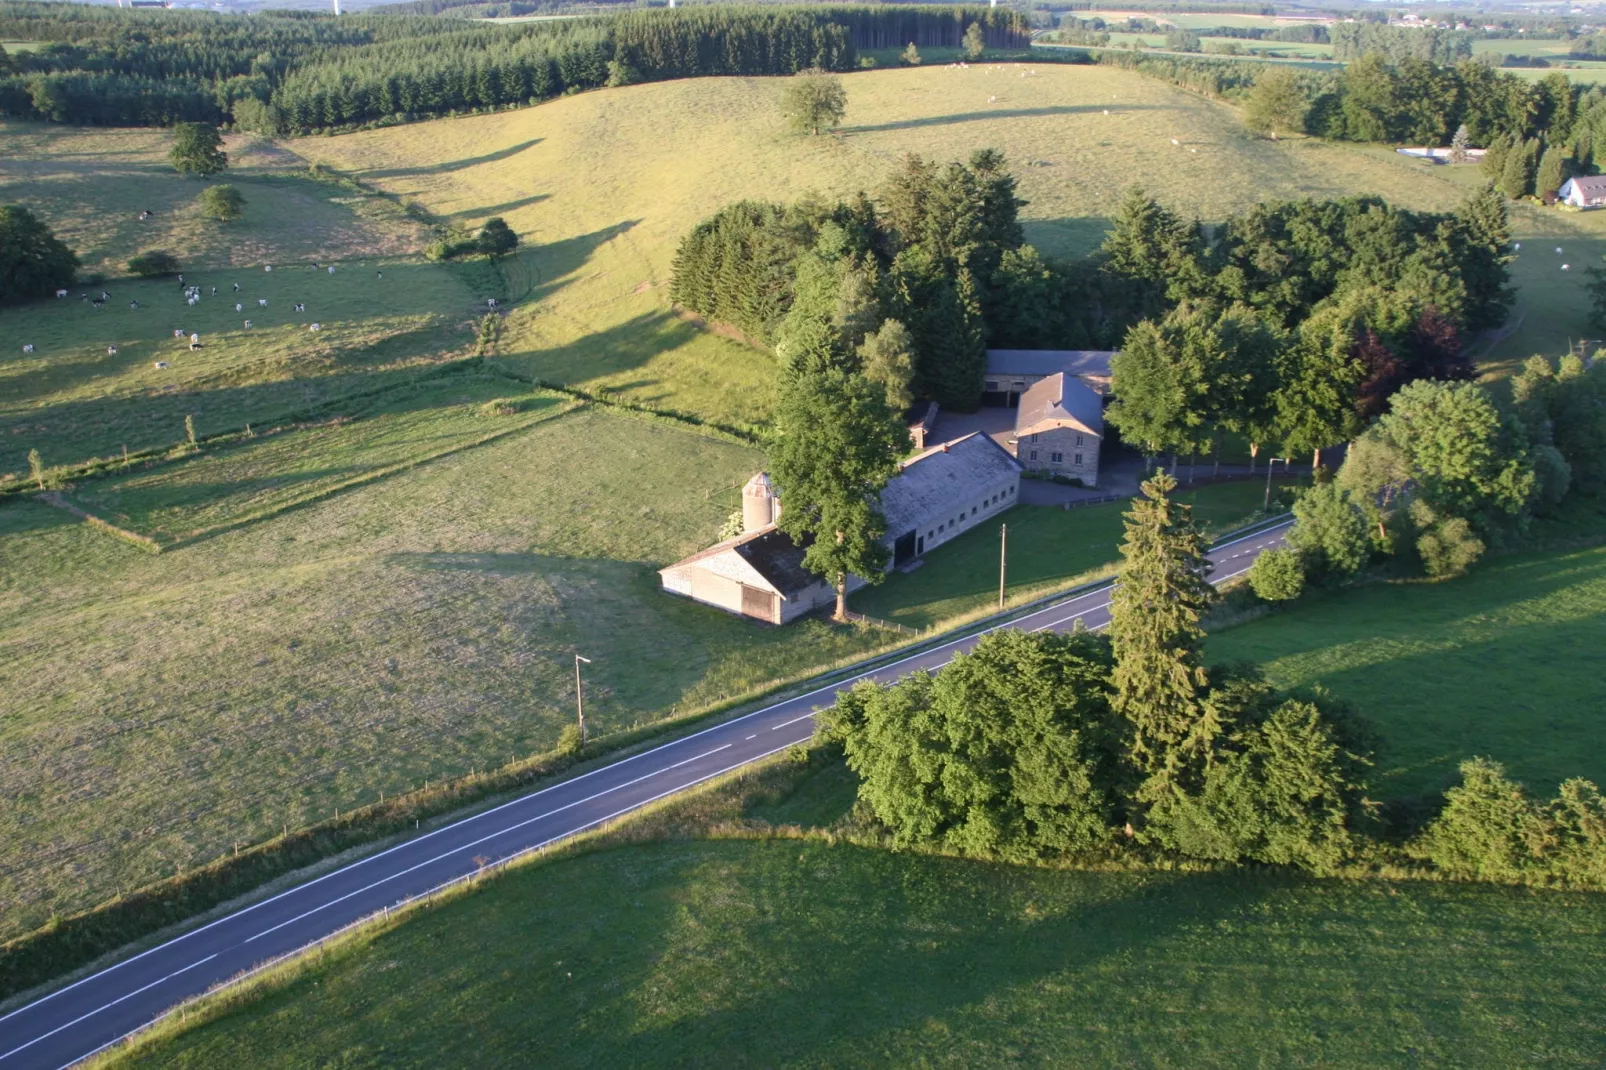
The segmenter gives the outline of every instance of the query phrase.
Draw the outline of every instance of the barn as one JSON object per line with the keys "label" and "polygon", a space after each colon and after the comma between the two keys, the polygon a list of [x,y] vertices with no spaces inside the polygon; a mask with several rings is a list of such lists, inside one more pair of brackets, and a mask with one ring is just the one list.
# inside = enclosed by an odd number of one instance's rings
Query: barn
{"label": "barn", "polygon": [[982,405],[999,407],[1016,407],[1029,389],[1038,382],[1055,375],[1063,374],[1076,378],[1102,396],[1109,392],[1113,351],[1078,350],[1032,350],[988,349]]}
{"label": "barn", "polygon": [[[775,624],[786,623],[835,600],[832,585],[803,567],[804,549],[775,526],[781,504],[767,475],[759,472],[743,488],[743,532],[659,571],[662,589],[724,610]],[[920,452],[902,463],[900,472],[883,489],[881,503],[892,567],[908,565],[912,560],[1015,504],[1022,466],[1005,450],[985,434],[976,433]],[[850,576],[849,590],[862,586],[864,580]]]}

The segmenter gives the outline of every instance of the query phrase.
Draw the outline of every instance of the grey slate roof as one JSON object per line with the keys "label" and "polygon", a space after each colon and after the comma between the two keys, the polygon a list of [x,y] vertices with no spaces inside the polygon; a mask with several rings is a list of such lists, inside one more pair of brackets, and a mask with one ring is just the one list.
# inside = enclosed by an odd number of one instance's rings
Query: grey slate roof
{"label": "grey slate roof", "polygon": [[1115,351],[988,349],[986,374],[993,376],[1025,375],[1044,376],[1060,372],[1071,374],[1107,377],[1111,374],[1110,363]]}
{"label": "grey slate roof", "polygon": [[901,473],[890,481],[883,492],[881,504],[888,535],[894,537],[934,516],[951,511],[956,505],[981,496],[986,489],[1021,471],[1020,463],[987,435],[978,432],[930,449],[904,462]]}
{"label": "grey slate roof", "polygon": [[1606,175],[1600,176],[1576,176],[1569,179],[1565,185],[1571,185],[1589,196],[1597,196],[1606,195]]}
{"label": "grey slate roof", "polygon": [[803,567],[804,552],[810,540],[806,540],[804,547],[799,547],[790,536],[772,527],[768,527],[737,543],[733,549],[784,597],[788,598],[819,582],[820,578]]}
{"label": "grey slate roof", "polygon": [[1046,378],[1032,385],[1021,397],[1017,414],[1016,434],[1024,434],[1047,425],[1065,424],[1102,438],[1103,424],[1103,407],[1100,395],[1075,377],[1061,373]]}

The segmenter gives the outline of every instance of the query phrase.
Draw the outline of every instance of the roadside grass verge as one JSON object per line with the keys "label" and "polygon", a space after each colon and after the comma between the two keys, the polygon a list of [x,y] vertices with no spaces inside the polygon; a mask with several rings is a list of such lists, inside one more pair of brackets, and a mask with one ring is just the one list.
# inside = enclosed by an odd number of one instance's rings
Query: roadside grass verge
{"label": "roadside grass verge", "polygon": [[1261,618],[1209,637],[1206,650],[1211,661],[1247,659],[1262,663],[1273,683],[1286,688],[1319,687],[1352,704],[1382,734],[1379,761],[1370,778],[1378,798],[1435,796],[1456,781],[1459,762],[1476,755],[1494,758],[1537,794],[1550,795],[1567,776],[1606,780],[1606,570],[1606,546],[1565,552],[1523,553],[1491,558],[1463,579],[1440,583],[1375,583],[1313,596]]}
{"label": "roadside grass verge", "polygon": [[1417,882],[1313,880],[1266,872],[1088,872],[1012,866],[843,843],[828,834],[790,834],[763,819],[835,820],[839,762],[801,775],[783,759],[388,921],[357,929],[327,952],[301,958],[240,991],[203,1001],[124,1052],[108,1053],[99,1066],[363,1064],[428,1065],[446,1050],[464,1065],[658,1065],[702,1062],[712,1050],[728,1065],[1111,1064],[1135,1061],[1154,1066],[1325,1065],[1590,1065],[1606,1034],[1593,1008],[1599,978],[1592,951],[1606,935],[1606,896]]}

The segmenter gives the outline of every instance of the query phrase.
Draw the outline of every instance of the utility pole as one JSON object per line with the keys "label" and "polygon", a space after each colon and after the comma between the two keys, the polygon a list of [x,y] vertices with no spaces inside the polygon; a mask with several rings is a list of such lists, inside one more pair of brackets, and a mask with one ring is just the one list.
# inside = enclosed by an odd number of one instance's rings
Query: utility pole
{"label": "utility pole", "polygon": [[1007,565],[1007,524],[1000,524],[1000,560],[999,593],[998,605],[1000,609],[1004,608]]}
{"label": "utility pole", "polygon": [[1263,512],[1269,512],[1269,501],[1272,478],[1272,473],[1276,464],[1279,459],[1285,464],[1285,471],[1289,462],[1289,458],[1282,458],[1268,457],[1267,478],[1264,503],[1263,504]]}
{"label": "utility pole", "polygon": [[591,660],[575,653],[576,695],[577,713],[581,744],[583,747],[587,738],[583,707],[581,663],[590,664]]}

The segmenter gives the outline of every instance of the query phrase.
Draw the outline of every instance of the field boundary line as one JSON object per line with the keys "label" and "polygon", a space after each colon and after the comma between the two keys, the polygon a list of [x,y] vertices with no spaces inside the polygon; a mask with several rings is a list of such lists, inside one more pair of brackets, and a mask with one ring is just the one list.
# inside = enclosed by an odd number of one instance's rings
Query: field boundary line
{"label": "field boundary line", "polygon": [[165,549],[157,540],[118,526],[88,511],[67,499],[60,491],[44,491],[37,495],[38,500],[81,519],[91,528],[104,532],[150,553],[158,554]]}

